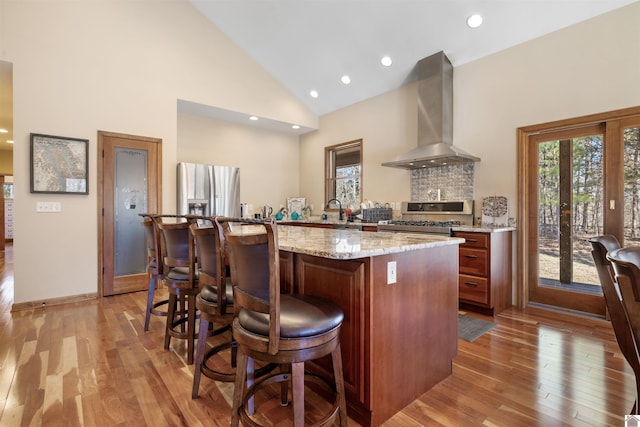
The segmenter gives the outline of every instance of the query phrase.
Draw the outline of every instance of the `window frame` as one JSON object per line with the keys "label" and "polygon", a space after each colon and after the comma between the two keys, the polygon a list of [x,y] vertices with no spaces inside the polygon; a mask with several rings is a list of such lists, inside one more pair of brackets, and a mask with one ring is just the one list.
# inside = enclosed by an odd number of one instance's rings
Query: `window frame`
{"label": "window frame", "polygon": [[[325,147],[325,198],[324,203],[326,207],[328,201],[336,197],[335,191],[337,179],[335,172],[336,171],[335,162],[336,154],[344,150],[350,150],[355,147],[359,147],[359,163],[360,167],[359,180],[360,186],[358,204],[355,208],[357,209],[362,201],[363,189],[363,165],[362,161],[363,155],[363,138],[358,139],[330,146]],[[335,208],[331,209],[327,208],[328,211],[336,211],[339,210]],[[347,206],[342,206],[343,210],[347,208]]]}

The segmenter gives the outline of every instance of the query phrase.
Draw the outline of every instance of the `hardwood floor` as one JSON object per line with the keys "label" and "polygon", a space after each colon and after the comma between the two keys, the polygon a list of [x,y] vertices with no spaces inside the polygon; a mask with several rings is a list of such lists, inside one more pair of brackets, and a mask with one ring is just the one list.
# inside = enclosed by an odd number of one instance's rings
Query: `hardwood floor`
{"label": "hardwood floor", "polygon": [[[229,426],[232,386],[202,378],[199,400],[191,400],[193,367],[185,364],[186,346],[173,339],[171,352],[162,350],[163,318],[152,317],[149,333],[142,330],[146,293],[137,293],[54,307],[40,308],[10,313],[13,291],[12,248],[8,246],[0,261],[0,426],[115,426],[158,426],[162,425],[207,426]],[[619,351],[609,323],[605,321],[531,308],[524,311],[510,309],[493,318],[478,316],[498,323],[495,328],[472,343],[460,340],[458,356],[454,360],[453,375],[423,395],[386,422],[383,426],[620,426],[633,405],[634,377]],[[290,424],[278,405],[268,402],[270,413],[278,426]],[[349,419],[349,426],[358,425]]]}

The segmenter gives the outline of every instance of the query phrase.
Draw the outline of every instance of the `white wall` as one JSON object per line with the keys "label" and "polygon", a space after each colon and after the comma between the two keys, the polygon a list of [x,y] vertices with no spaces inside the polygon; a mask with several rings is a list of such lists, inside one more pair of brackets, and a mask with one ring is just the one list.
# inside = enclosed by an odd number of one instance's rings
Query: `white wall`
{"label": "white wall", "polygon": [[[14,110],[15,242],[14,247],[15,303],[97,292],[97,156],[96,145],[97,131],[101,130],[161,138],[163,142],[163,209],[172,212],[175,205],[175,165],[178,159],[177,140],[177,100],[181,99],[313,128],[317,127],[317,118],[279,84],[184,0],[153,2],[102,0],[88,2],[55,0],[32,2],[0,2],[0,59],[13,63],[14,91]],[[29,132],[90,139],[89,196],[33,195],[29,193]],[[62,207],[62,213],[44,214],[35,212],[36,201],[59,201]]]}
{"label": "white wall", "polygon": [[413,83],[332,113],[321,116],[319,130],[300,136],[300,160],[301,164],[300,189],[301,194],[307,197],[307,202],[321,207],[324,200],[324,147],[363,138],[363,176],[362,189],[363,199],[385,202],[397,202],[409,200],[410,194],[409,178],[411,173],[404,170],[379,166],[382,162],[390,160],[398,154],[415,147],[417,143],[417,84]]}
{"label": "white wall", "polygon": [[[476,200],[492,195],[504,195],[508,197],[515,215],[516,201],[517,156],[516,133],[517,127],[640,105],[640,2],[631,5],[476,61],[456,67],[454,71],[454,141],[457,146],[481,158],[476,165]],[[358,138],[364,138],[364,198],[385,201],[409,200],[410,172],[380,166],[381,161],[387,161],[417,145],[417,84],[411,84],[401,88],[321,117],[319,130],[301,137],[301,162],[306,173],[302,174],[300,191],[316,204],[323,199],[322,166],[313,160],[322,157],[323,147]]]}
{"label": "white wall", "polygon": [[240,167],[241,197],[242,202],[252,204],[256,213],[261,205],[268,205],[274,208],[274,212],[282,206],[286,206],[287,197],[298,197],[299,157],[299,145],[297,136],[263,130],[199,116],[178,114],[178,161],[233,166]]}

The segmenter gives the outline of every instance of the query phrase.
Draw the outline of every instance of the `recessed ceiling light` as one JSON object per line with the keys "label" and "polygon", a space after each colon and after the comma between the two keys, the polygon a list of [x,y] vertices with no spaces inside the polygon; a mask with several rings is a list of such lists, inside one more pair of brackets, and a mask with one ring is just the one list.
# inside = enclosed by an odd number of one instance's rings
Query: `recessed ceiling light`
{"label": "recessed ceiling light", "polygon": [[259,118],[255,116],[252,116],[248,118],[253,121],[257,121]]}
{"label": "recessed ceiling light", "polygon": [[467,25],[471,28],[477,28],[482,25],[483,21],[483,17],[481,15],[477,14],[473,14],[467,18]]}
{"label": "recessed ceiling light", "polygon": [[292,125],[292,127],[291,125],[292,129],[298,129],[301,127],[298,125]]}
{"label": "recessed ceiling light", "polygon": [[341,78],[342,83],[346,85],[350,83],[351,81],[350,77],[347,75],[343,75]]}
{"label": "recessed ceiling light", "polygon": [[0,133],[8,133],[8,130],[4,129],[0,129]]}
{"label": "recessed ceiling light", "polygon": [[314,98],[318,98],[319,94],[316,90],[311,90],[310,92],[310,96]]}
{"label": "recessed ceiling light", "polygon": [[6,142],[9,144],[14,144],[14,141],[12,140],[7,140]]}
{"label": "recessed ceiling light", "polygon": [[393,61],[392,60],[389,56],[383,56],[380,61],[383,66],[388,66],[392,65]]}

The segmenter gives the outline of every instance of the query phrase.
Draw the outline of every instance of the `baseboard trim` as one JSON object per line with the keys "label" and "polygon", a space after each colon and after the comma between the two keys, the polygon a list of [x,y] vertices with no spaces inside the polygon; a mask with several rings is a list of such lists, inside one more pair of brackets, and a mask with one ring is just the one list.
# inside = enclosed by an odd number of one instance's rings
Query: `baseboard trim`
{"label": "baseboard trim", "polygon": [[90,300],[93,300],[99,298],[97,292],[92,293],[82,294],[41,300],[18,303],[13,303],[11,310],[12,314],[13,312],[41,308],[45,308],[48,306],[56,306]]}

